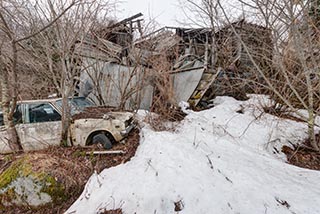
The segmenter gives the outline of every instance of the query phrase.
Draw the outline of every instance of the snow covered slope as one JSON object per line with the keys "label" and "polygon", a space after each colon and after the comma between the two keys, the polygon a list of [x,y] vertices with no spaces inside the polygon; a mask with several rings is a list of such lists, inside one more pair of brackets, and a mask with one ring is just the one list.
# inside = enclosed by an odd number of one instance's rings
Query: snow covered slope
{"label": "snow covered slope", "polygon": [[183,208],[179,213],[184,214],[217,214],[234,213],[253,214],[258,213],[269,214],[280,213],[299,214],[303,213],[314,214],[320,213],[320,172],[300,168],[284,163],[284,156],[276,153],[287,140],[294,142],[306,136],[306,125],[288,120],[279,120],[269,114],[263,114],[255,107],[257,103],[257,96],[247,101],[237,101],[229,97],[217,97],[215,101],[215,108],[199,112],[189,111],[188,115],[178,126],[176,132],[155,132],[146,126],[142,130],[142,136],[141,143],[134,158],[128,163],[104,170],[101,174],[93,174],[79,199],[70,207],[67,213],[98,213],[107,209],[121,208],[126,214],[166,214],[175,213],[175,202],[181,201]]}

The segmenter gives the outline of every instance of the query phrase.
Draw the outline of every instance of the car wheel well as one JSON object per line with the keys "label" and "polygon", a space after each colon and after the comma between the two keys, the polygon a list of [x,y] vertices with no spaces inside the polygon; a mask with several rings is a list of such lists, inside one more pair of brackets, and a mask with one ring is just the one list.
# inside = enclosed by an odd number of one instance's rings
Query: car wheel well
{"label": "car wheel well", "polygon": [[86,145],[90,145],[92,144],[92,140],[94,136],[99,134],[103,134],[110,139],[112,143],[115,143],[115,140],[111,133],[107,131],[103,130],[98,130],[100,131],[95,131],[91,133],[88,137],[86,141]]}

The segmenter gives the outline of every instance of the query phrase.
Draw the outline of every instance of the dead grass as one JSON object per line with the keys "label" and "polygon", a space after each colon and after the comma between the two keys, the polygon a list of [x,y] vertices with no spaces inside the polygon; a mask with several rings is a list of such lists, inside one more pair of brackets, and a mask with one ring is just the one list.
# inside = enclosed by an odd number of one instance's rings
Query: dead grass
{"label": "dead grass", "polygon": [[[53,147],[46,150],[26,153],[16,156],[9,155],[9,156],[0,156],[0,166],[3,169],[7,168],[15,160],[28,156],[33,169],[38,172],[44,171],[54,177],[64,185],[66,191],[69,195],[68,200],[60,204],[51,204],[36,210],[32,209],[29,207],[9,207],[4,211],[0,210],[0,213],[27,213],[25,214],[32,213],[40,214],[45,213],[49,214],[54,213],[64,213],[80,195],[87,181],[94,171],[101,172],[103,169],[111,167],[127,162],[134,156],[139,143],[140,136],[139,134],[139,130],[136,129],[131,132],[126,140],[126,144],[115,144],[111,150],[125,150],[125,154],[92,155],[86,155],[85,152],[96,151],[96,148],[92,147],[87,148],[75,147],[67,148],[57,147]],[[113,213],[117,214],[123,212],[120,210],[114,210],[106,213]]]}
{"label": "dead grass", "polygon": [[179,108],[172,108],[174,109],[170,109],[161,111],[156,111],[156,114],[150,114],[145,118],[145,122],[149,124],[155,131],[175,131],[175,122],[179,122],[183,120],[185,118],[186,114]]}
{"label": "dead grass", "polygon": [[264,112],[275,116],[279,118],[292,120],[298,122],[304,122],[306,121],[302,119],[293,115],[293,113],[288,107],[281,105],[280,107],[276,107],[275,105],[273,106],[264,106],[263,108]]}

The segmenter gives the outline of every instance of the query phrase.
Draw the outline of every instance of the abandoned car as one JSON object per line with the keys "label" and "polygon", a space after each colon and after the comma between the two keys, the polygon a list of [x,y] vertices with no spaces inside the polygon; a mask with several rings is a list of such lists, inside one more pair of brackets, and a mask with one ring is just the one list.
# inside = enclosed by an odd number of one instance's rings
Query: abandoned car
{"label": "abandoned car", "polygon": [[[61,130],[61,115],[62,99],[50,99],[46,100],[42,100],[22,101],[18,103],[14,115],[14,120],[16,128],[23,150],[26,151],[37,150],[47,148],[48,146],[60,144]],[[69,130],[68,144],[84,146],[95,144],[101,144],[105,149],[109,149],[112,147],[112,143],[122,141],[130,132],[134,128],[133,113],[129,112],[117,112],[109,111],[98,116],[100,117],[76,117],[72,121]],[[83,112],[88,107],[94,108],[92,103],[81,97],[69,99],[71,114],[76,116],[78,113]],[[11,153],[12,151],[8,143],[7,135],[4,124],[2,111],[0,109],[0,153]]]}

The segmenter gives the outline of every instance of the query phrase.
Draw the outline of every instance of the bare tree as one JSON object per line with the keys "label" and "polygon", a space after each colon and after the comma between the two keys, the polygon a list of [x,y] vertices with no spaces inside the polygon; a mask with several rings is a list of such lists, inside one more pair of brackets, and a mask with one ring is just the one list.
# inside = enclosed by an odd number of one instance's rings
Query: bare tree
{"label": "bare tree", "polygon": [[211,39],[210,37],[211,45],[210,49],[211,53],[211,64],[214,65],[217,60],[217,46],[216,42],[215,33],[223,23],[223,17],[220,9],[218,5],[218,0],[200,0],[196,1],[190,0],[179,0],[181,8],[186,18],[185,22],[192,27],[208,28],[211,29]]}
{"label": "bare tree", "polygon": [[[319,54],[319,34],[318,29],[320,17],[319,8],[319,1],[315,0],[299,1],[283,0],[279,1],[273,0],[238,0],[242,5],[242,12],[238,12],[243,18],[246,17],[251,21],[261,25],[266,29],[270,29],[272,40],[268,42],[272,51],[272,57],[266,56],[257,56],[263,54],[270,54],[270,50],[268,51],[261,50],[257,52],[252,47],[248,45],[248,38],[244,38],[236,28],[233,15],[229,13],[230,7],[226,7],[225,2],[217,0],[209,0],[189,1],[187,0],[183,2],[187,17],[191,17],[191,22],[196,26],[202,26],[211,27],[214,33],[221,24],[227,24],[231,29],[236,38],[239,45],[239,49],[246,54],[251,68],[250,78],[240,77],[242,81],[249,83],[259,92],[270,93],[278,105],[284,106],[299,115],[308,125],[309,138],[312,146],[315,150],[319,151],[320,147],[320,142],[316,142],[315,135],[315,120],[319,112],[320,101],[319,96],[319,65],[320,61]],[[215,37],[213,40],[213,57],[212,64],[215,65],[221,63],[217,52],[225,51],[216,46],[219,42]],[[307,116],[298,110],[302,108],[307,110]],[[262,63],[256,59],[265,58]],[[232,53],[225,57],[232,58]]]}
{"label": "bare tree", "polygon": [[[111,3],[108,1],[96,0],[78,0],[70,10],[69,10],[61,17],[48,29],[37,36],[37,41],[36,46],[31,46],[31,51],[41,62],[43,66],[41,73],[51,79],[59,94],[62,98],[62,125],[61,142],[64,146],[67,141],[69,125],[70,123],[70,108],[68,99],[74,95],[76,86],[79,80],[79,76],[83,69],[82,65],[83,61],[81,52],[86,51],[83,44],[87,44],[90,37],[90,32],[98,20],[104,20],[111,7]],[[62,0],[48,1],[45,10],[48,11],[44,17],[45,20],[55,20],[67,5],[68,1]],[[33,48],[38,48],[39,51],[35,53]]]}
{"label": "bare tree", "polygon": [[1,98],[5,125],[9,138],[10,147],[15,151],[23,149],[20,144],[18,135],[14,126],[14,114],[16,107],[18,96],[18,64],[23,63],[19,57],[22,49],[23,49],[23,42],[37,35],[51,26],[75,4],[75,1],[71,1],[61,12],[55,16],[55,18],[38,26],[38,28],[30,28],[33,24],[34,19],[31,18],[35,17],[40,18],[44,12],[39,9],[39,4],[33,4],[29,1],[12,1],[2,0],[0,3],[0,21],[1,51],[0,62],[1,66],[0,75],[1,75],[0,84],[2,88],[2,96]]}
{"label": "bare tree", "polygon": [[[314,3],[311,1],[289,1],[289,0],[275,1],[269,0],[265,1],[259,0],[250,2],[242,1],[246,5],[256,10],[256,15],[264,20],[266,26],[271,29],[273,34],[274,58],[272,65],[275,71],[271,74],[264,73],[260,66],[254,59],[253,54],[237,32],[233,29],[253,64],[259,77],[263,79],[263,87],[267,88],[270,93],[275,95],[275,100],[285,105],[298,114],[307,122],[310,142],[313,148],[319,152],[320,142],[316,142],[315,137],[315,120],[319,110],[319,58],[318,54],[319,46],[319,39],[317,35],[317,30],[314,16],[310,16],[310,8],[314,8]],[[308,114],[307,118],[297,110],[302,107],[307,110]],[[219,1],[219,5],[230,25],[231,24],[227,14]]]}

